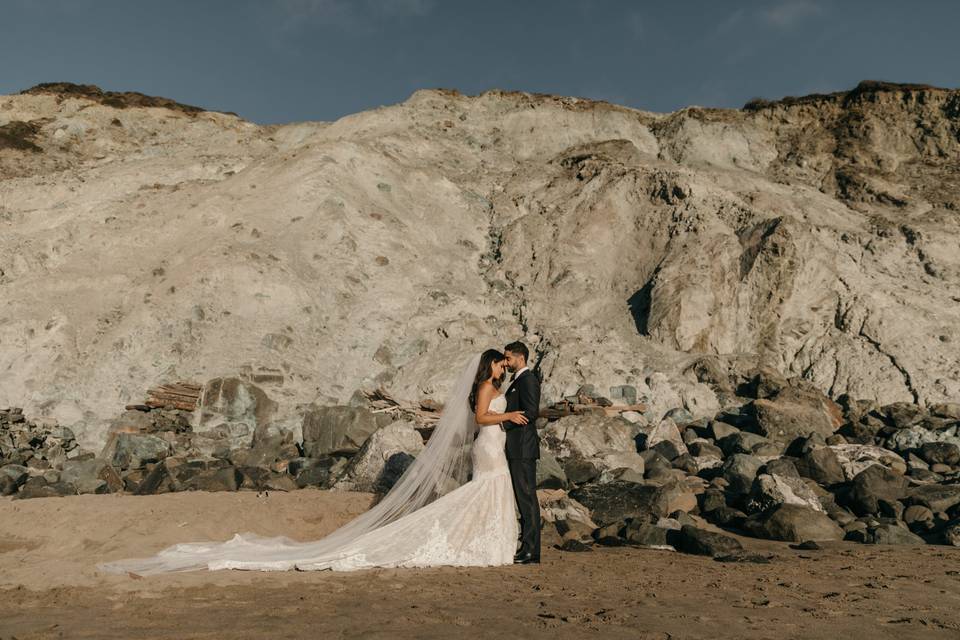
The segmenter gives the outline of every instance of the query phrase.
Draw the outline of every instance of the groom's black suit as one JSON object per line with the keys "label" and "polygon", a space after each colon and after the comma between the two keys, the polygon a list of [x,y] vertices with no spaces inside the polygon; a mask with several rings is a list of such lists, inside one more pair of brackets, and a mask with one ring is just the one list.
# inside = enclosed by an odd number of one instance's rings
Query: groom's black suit
{"label": "groom's black suit", "polygon": [[529,422],[524,425],[508,422],[502,423],[506,433],[505,450],[521,521],[521,545],[518,554],[529,553],[538,559],[540,554],[540,517],[539,506],[536,494],[536,463],[540,456],[538,436],[535,423],[539,415],[540,393],[540,382],[536,375],[528,369],[520,373],[513,381],[506,392],[507,404],[506,412],[522,411]]}

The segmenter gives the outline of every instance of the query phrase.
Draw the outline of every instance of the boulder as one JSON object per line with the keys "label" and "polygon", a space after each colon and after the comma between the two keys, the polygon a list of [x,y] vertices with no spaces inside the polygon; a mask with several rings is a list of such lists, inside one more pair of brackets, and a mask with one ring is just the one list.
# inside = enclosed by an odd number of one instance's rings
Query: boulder
{"label": "boulder", "polygon": [[281,473],[286,472],[291,461],[300,457],[300,452],[296,444],[292,442],[292,435],[288,432],[256,438],[250,448],[231,451],[229,455],[230,461],[238,467],[259,467],[274,472]]}
{"label": "boulder", "polygon": [[738,388],[738,394],[755,399],[767,399],[776,397],[788,384],[786,377],[773,367],[762,365],[746,373],[747,381]]}
{"label": "boulder", "polygon": [[945,403],[937,403],[930,406],[929,411],[932,415],[957,421],[960,421],[960,403],[953,403],[947,402]]}
{"label": "boulder", "polygon": [[64,463],[59,479],[75,486],[79,494],[104,492],[100,485],[104,484],[109,492],[119,492],[124,490],[124,484],[117,470],[106,460],[102,458],[96,458],[85,460],[69,460]]}
{"label": "boulder", "polygon": [[193,432],[190,438],[191,444],[199,456],[226,458],[231,451],[249,449],[253,444],[255,431],[253,426],[245,422],[222,421],[218,423],[205,426],[202,431]]}
{"label": "boulder", "polygon": [[897,429],[906,429],[918,424],[929,415],[924,408],[909,402],[895,402],[890,404],[882,406],[877,413],[891,426]]}
{"label": "boulder", "polygon": [[295,478],[296,483],[299,488],[304,488],[309,486],[321,488],[327,488],[334,482],[339,474],[345,469],[348,462],[345,458],[338,458],[331,456],[326,455],[316,458],[303,458],[304,462],[293,463],[288,467],[289,471]]}
{"label": "boulder", "polygon": [[892,434],[886,441],[887,447],[902,453],[923,448],[924,443],[943,442],[960,446],[960,436],[957,436],[952,428],[939,431],[932,431],[919,426],[915,426],[899,430]]}
{"label": "boulder", "polygon": [[835,450],[829,447],[821,447],[809,451],[794,462],[796,469],[801,476],[809,478],[822,485],[827,486],[843,482],[847,479]]}
{"label": "boulder", "polygon": [[18,490],[19,486],[11,476],[3,474],[0,474],[0,496],[7,496],[15,494]]}
{"label": "boulder", "polygon": [[400,420],[383,427],[369,436],[359,451],[350,461],[343,474],[333,485],[333,489],[369,492],[384,492],[389,490],[407,467],[424,448],[423,440],[412,422]]}
{"label": "boulder", "polygon": [[774,475],[763,473],[755,477],[747,504],[747,510],[754,513],[766,510],[780,504],[790,504],[803,506],[813,511],[824,512],[817,495],[806,483],[802,478]]}
{"label": "boulder", "polygon": [[763,465],[763,461],[757,457],[747,454],[738,453],[730,456],[724,462],[721,468],[722,477],[728,482],[729,490],[735,493],[744,494],[749,492],[759,469]]}
{"label": "boulder", "polygon": [[189,483],[182,487],[178,487],[177,490],[225,491],[236,491],[240,487],[243,477],[237,468],[232,466],[226,466],[219,468],[209,468],[199,473],[192,477]]}
{"label": "boulder", "polygon": [[122,470],[140,468],[148,463],[160,461],[172,453],[172,446],[168,441],[156,435],[141,433],[117,433],[113,445],[110,460],[113,467]]}
{"label": "boulder", "polygon": [[714,420],[709,423],[708,429],[713,439],[717,442],[740,431],[736,426],[720,420]]}
{"label": "boulder", "polygon": [[639,521],[654,522],[659,518],[667,515],[667,499],[661,486],[623,481],[615,481],[607,483],[585,485],[571,492],[570,496],[587,508],[593,520],[600,526],[632,518]]}
{"label": "boulder", "polygon": [[900,457],[889,450],[879,446],[855,444],[845,444],[843,445],[830,445],[830,449],[835,453],[843,471],[845,480],[850,480],[867,468],[874,465],[887,466],[897,466],[897,463],[905,465]]}
{"label": "boulder", "polygon": [[304,456],[317,457],[323,455],[353,454],[358,452],[368,438],[380,428],[392,422],[392,418],[384,414],[375,414],[362,407],[340,406],[313,406],[304,413],[302,427]]}
{"label": "boulder", "polygon": [[68,483],[60,481],[51,483],[46,480],[41,476],[33,476],[28,479],[14,496],[17,499],[24,499],[44,497],[59,497],[76,494],[75,488]]}
{"label": "boulder", "polygon": [[636,449],[637,426],[623,419],[596,414],[584,414],[564,417],[547,425],[542,434],[542,446],[552,454],[561,466],[569,482],[580,484],[597,479],[603,471],[621,468],[629,468],[640,474],[644,474],[644,463]]}
{"label": "boulder", "polygon": [[[198,409],[199,415],[196,431],[201,432],[207,430],[210,425],[217,425],[225,423],[241,423],[247,426],[243,436],[231,443],[231,448],[241,448],[249,446],[254,432],[258,426],[266,425],[273,417],[278,407],[278,403],[269,398],[267,394],[257,386],[238,377],[219,377],[207,381],[204,387]],[[239,436],[240,431],[235,429],[235,434]]]}
{"label": "boulder", "polygon": [[744,408],[744,412],[752,421],[750,430],[778,443],[786,444],[800,436],[808,436],[813,433],[819,433],[825,437],[833,434],[837,427],[831,415],[822,407],[778,400],[757,399],[750,402]]}
{"label": "boulder", "polygon": [[[719,441],[718,444],[723,451],[725,455],[729,456],[738,453],[749,454],[753,454],[757,448],[762,445],[771,443],[768,439],[763,436],[753,433],[742,431],[728,436]],[[781,449],[778,446],[777,451]]]}
{"label": "boulder", "polygon": [[625,528],[623,537],[629,543],[646,547],[659,548],[666,548],[673,549],[673,546],[668,543],[668,534],[670,530],[647,522],[639,521],[631,521]]}
{"label": "boulder", "polygon": [[928,484],[910,488],[906,491],[906,495],[912,504],[924,505],[934,512],[945,512],[954,506],[960,503],[960,485]]}
{"label": "boulder", "polygon": [[925,541],[920,537],[909,531],[907,528],[892,524],[880,524],[872,529],[867,537],[867,541],[874,544],[890,544],[901,545],[906,544],[910,545],[925,544]]}
{"label": "boulder", "polygon": [[682,525],[675,547],[682,552],[713,557],[737,552],[742,550],[742,546],[739,541],[731,536],[699,528],[689,525]]}
{"label": "boulder", "polygon": [[849,504],[853,511],[859,515],[865,515],[878,514],[880,507],[878,500],[894,502],[905,496],[908,483],[906,478],[881,465],[871,465],[862,471],[853,478],[848,496]]}
{"label": "boulder", "polygon": [[540,450],[540,458],[537,465],[537,489],[565,489],[569,481],[562,467],[551,452],[546,450]]}
{"label": "boulder", "polygon": [[723,452],[718,446],[706,440],[695,440],[687,445],[689,453],[696,458],[714,458],[722,461],[723,457]]}
{"label": "boulder", "polygon": [[763,473],[793,478],[800,478],[800,475],[795,464],[796,458],[780,457],[766,462],[760,471]]}
{"label": "boulder", "polygon": [[18,488],[26,482],[29,476],[29,473],[27,467],[17,464],[6,464],[0,468],[0,475],[11,479],[14,486]]}
{"label": "boulder", "polygon": [[796,504],[783,503],[769,510],[748,518],[742,526],[756,536],[768,539],[792,542],[835,540],[843,540],[844,532],[827,514]]}
{"label": "boulder", "polygon": [[541,516],[545,522],[554,523],[559,534],[566,539],[574,538],[580,540],[590,539],[592,532],[598,528],[597,524],[593,521],[587,508],[568,495],[565,491],[557,489],[537,490]]}
{"label": "boulder", "polygon": [[942,442],[928,442],[923,444],[920,449],[920,456],[929,464],[942,464],[952,466],[956,466],[960,461],[960,446],[952,443]]}

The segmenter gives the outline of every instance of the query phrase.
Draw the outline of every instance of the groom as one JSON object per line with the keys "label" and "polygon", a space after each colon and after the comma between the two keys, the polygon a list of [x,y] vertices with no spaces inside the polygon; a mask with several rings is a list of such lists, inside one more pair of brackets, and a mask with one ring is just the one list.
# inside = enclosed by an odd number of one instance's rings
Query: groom
{"label": "groom", "polygon": [[525,344],[518,341],[507,345],[504,350],[508,370],[514,373],[512,382],[506,392],[507,404],[506,412],[523,411],[528,424],[509,422],[502,423],[506,434],[505,450],[520,517],[521,533],[521,546],[514,559],[515,564],[540,563],[540,516],[536,488],[536,465],[539,458],[539,441],[535,423],[539,415],[540,383],[537,375],[527,368],[529,352]]}

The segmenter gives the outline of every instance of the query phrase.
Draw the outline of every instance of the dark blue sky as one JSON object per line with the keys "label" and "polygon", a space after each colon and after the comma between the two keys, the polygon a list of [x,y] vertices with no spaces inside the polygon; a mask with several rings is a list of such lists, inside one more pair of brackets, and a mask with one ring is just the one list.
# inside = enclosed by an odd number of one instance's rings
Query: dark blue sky
{"label": "dark blue sky", "polygon": [[62,81],[96,84],[107,90],[134,90],[208,108],[229,111],[261,123],[332,119],[361,110],[402,101],[418,88],[449,87],[471,94],[495,87],[597,98],[654,111],[671,111],[686,105],[738,107],[752,97],[770,98],[847,89],[864,79],[960,86],[960,50],[957,46],[960,2],[921,0],[911,2],[799,0],[629,2],[594,0],[474,0],[0,0],[0,94],[13,93],[41,82]]}

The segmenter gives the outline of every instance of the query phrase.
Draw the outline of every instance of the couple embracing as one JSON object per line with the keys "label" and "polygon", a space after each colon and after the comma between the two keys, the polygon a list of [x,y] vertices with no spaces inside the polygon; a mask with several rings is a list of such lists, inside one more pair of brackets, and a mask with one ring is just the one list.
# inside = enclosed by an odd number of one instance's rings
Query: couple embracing
{"label": "couple embracing", "polygon": [[[529,349],[521,342],[512,342],[501,352],[492,348],[473,356],[460,372],[429,441],[393,487],[375,506],[322,539],[303,542],[284,536],[265,537],[252,532],[238,533],[225,542],[195,542],[174,544],[149,557],[119,560],[100,564],[98,568],[109,573],[133,573],[139,575],[198,569],[297,570],[325,570],[346,571],[379,567],[486,566],[540,563],[540,517],[536,491],[536,466],[539,455],[539,441],[535,424],[539,413],[540,380],[528,367]],[[514,376],[505,391],[500,392],[508,370]]]}

